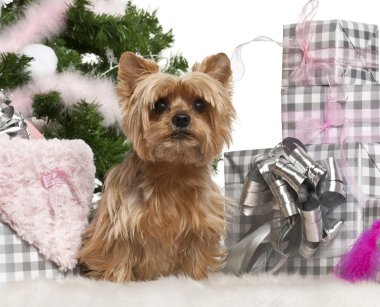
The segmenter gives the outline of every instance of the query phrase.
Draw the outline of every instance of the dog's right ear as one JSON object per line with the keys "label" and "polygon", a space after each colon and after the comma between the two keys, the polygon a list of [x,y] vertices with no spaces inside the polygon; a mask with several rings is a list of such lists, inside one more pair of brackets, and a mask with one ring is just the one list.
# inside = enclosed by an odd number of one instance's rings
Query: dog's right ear
{"label": "dog's right ear", "polygon": [[159,66],[155,62],[148,60],[131,52],[124,52],[121,56],[119,61],[118,78],[119,82],[123,83],[123,85],[129,93],[133,92],[137,83],[142,79],[148,75],[159,71]]}

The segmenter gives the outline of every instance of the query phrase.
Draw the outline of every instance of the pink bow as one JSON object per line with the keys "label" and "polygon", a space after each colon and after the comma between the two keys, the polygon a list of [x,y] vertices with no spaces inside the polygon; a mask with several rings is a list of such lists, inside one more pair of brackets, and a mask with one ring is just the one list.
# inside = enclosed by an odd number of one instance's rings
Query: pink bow
{"label": "pink bow", "polygon": [[58,215],[59,216],[58,206],[57,189],[57,185],[64,184],[64,183],[70,186],[69,176],[64,170],[57,168],[55,168],[55,169],[49,172],[45,173],[41,175],[41,182],[43,187],[49,191],[48,201],[51,210],[51,214],[53,217]]}
{"label": "pink bow", "polygon": [[[324,111],[324,119],[322,120],[318,118],[305,118],[298,122],[297,123],[296,137],[305,143],[313,143],[314,138],[322,134],[324,138],[323,143],[336,143],[336,136],[329,135],[329,130],[332,128],[341,128],[339,139],[340,147],[340,161],[344,175],[346,179],[348,187],[360,206],[365,206],[365,194],[360,186],[357,182],[356,178],[349,165],[344,149],[344,144],[350,136],[349,131],[356,122],[370,124],[379,122],[379,118],[377,117],[370,119],[362,119],[359,121],[355,121],[355,119],[349,119],[345,118],[341,105],[338,101],[338,97],[339,93],[344,94],[344,90],[340,92],[335,86],[335,88],[338,92],[333,92],[333,88],[329,87],[326,90],[326,99]],[[360,141],[367,142],[380,142],[380,136],[374,135],[367,136],[369,137],[362,136]]]}
{"label": "pink bow", "polygon": [[326,143],[334,143],[334,137],[329,136],[329,130],[332,128],[336,128],[341,127],[345,124],[346,120],[344,116],[344,113],[340,104],[337,97],[332,97],[332,88],[329,87],[327,90],[327,96],[324,109],[324,119],[316,118],[305,118],[296,124],[297,129],[296,132],[297,133],[296,137],[306,144],[311,143],[314,138],[322,134],[324,138]]}
{"label": "pink bow", "polygon": [[312,21],[318,9],[319,4],[318,0],[309,0],[303,8],[299,15],[298,22],[296,26],[296,42],[293,42],[284,43],[284,46],[294,47],[294,43],[300,48],[303,54],[302,60],[289,77],[289,79],[297,82],[310,84],[312,72],[318,69],[323,69],[327,71],[326,77],[328,77],[331,69],[335,62],[335,59],[322,59],[315,57],[310,53],[309,46],[312,36],[315,30],[315,25]]}

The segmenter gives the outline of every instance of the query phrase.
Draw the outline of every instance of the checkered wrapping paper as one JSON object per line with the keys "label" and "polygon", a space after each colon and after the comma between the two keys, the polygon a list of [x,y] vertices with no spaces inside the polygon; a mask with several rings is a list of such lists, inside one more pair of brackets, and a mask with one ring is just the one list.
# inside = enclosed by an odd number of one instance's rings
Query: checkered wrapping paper
{"label": "checkered wrapping paper", "polygon": [[376,83],[378,79],[378,29],[376,25],[340,20],[331,20],[327,21],[316,21],[312,22],[312,33],[308,47],[309,54],[315,59],[327,61],[330,68],[328,74],[325,69],[319,68],[311,71],[309,75],[309,80],[300,81],[289,79],[295,69],[302,61],[304,54],[302,50],[296,45],[296,24],[285,25],[283,29],[283,39],[284,43],[283,54],[283,65],[282,86],[320,85],[349,84],[363,84]]}
{"label": "checkered wrapping paper", "polygon": [[[357,205],[356,200],[347,188],[347,202],[329,211],[328,218],[344,220],[344,224],[337,236],[327,247],[321,247],[318,253],[310,259],[305,259],[300,256],[290,257],[279,272],[298,273],[305,275],[325,275],[330,273],[342,254],[350,247],[361,232],[380,216],[380,170],[375,161],[380,161],[380,144],[346,143],[343,149],[348,162],[350,171],[356,179],[357,183],[363,188],[363,192],[367,198],[365,207],[361,208]],[[268,149],[228,152],[224,154],[225,167],[225,194],[238,205],[244,181],[249,169],[252,158],[258,154],[270,152]],[[231,219],[228,237],[226,241],[227,246],[231,246],[243,237],[251,228],[260,223],[260,216],[244,216],[237,209]],[[330,144],[307,145],[307,150],[310,156],[318,161],[333,156],[340,165],[340,152],[339,145]],[[272,254],[267,263],[269,269],[279,261],[279,255]]]}
{"label": "checkered wrapping paper", "polygon": [[[356,142],[380,142],[380,84],[371,84],[369,85],[347,85],[330,87],[326,86],[294,87],[282,88],[281,94],[282,137],[294,137],[298,138],[305,143],[339,143],[343,131],[347,141]],[[329,93],[335,97],[341,109],[341,118],[347,122],[343,125],[333,125],[323,130],[314,129],[313,131],[309,130],[311,122],[319,119],[322,124],[327,119],[328,113],[327,102]]]}
{"label": "checkered wrapping paper", "polygon": [[45,260],[43,256],[38,251],[34,246],[19,238],[11,228],[11,227],[0,220],[0,286],[10,282],[28,280],[57,278],[60,276],[65,276],[65,273],[59,270],[57,265],[50,261]]}

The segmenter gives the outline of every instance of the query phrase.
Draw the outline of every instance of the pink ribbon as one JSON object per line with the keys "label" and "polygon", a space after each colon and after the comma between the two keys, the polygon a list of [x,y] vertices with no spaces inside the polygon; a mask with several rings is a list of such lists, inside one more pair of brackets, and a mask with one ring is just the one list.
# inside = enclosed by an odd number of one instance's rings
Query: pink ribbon
{"label": "pink ribbon", "polygon": [[334,138],[329,135],[330,128],[336,128],[341,127],[345,124],[345,119],[343,111],[341,105],[338,101],[338,94],[332,92],[332,87],[326,87],[326,97],[324,111],[324,119],[316,118],[305,118],[301,120],[296,123],[296,137],[306,144],[312,143],[312,141],[316,136],[323,135],[325,143],[335,143]]}
{"label": "pink ribbon", "polygon": [[[360,207],[364,207],[365,205],[366,196],[361,187],[357,182],[357,181],[348,162],[348,160],[344,150],[344,145],[348,137],[348,129],[353,126],[355,122],[352,120],[344,120],[343,115],[341,108],[337,108],[336,114],[332,114],[332,117],[336,116],[336,122],[318,121],[317,119],[308,121],[310,124],[308,128],[311,130],[316,129],[318,133],[326,133],[330,127],[334,127],[338,124],[342,127],[342,131],[340,137],[339,146],[340,144],[340,160],[342,168],[343,173],[346,179],[347,185],[351,192],[351,193],[356,199]],[[380,136],[369,136],[368,138],[363,136],[360,141],[367,142],[371,142],[380,141]],[[378,123],[378,119],[369,119],[362,122],[369,123]],[[305,120],[300,127],[307,122]],[[336,105],[340,106],[337,102]]]}
{"label": "pink ribbon", "polygon": [[[337,47],[333,48],[333,54],[323,58],[317,54],[328,49],[318,49],[313,51],[317,56],[313,55],[309,47],[311,39],[314,34],[316,25],[313,21],[319,6],[318,0],[309,0],[303,8],[299,15],[295,31],[295,40],[291,39],[283,43],[283,48],[300,49],[302,53],[302,60],[294,67],[284,69],[292,69],[293,71],[288,78],[299,85],[310,85],[312,80],[311,78],[317,69],[321,70],[321,76],[326,76],[328,85],[330,85],[331,75],[336,66],[342,68],[339,77],[342,77],[344,72],[343,67],[346,66],[351,66],[365,68],[372,68],[376,69],[378,67],[377,63],[369,63],[368,58],[373,58],[372,51],[361,50],[352,44],[352,48],[345,48]],[[336,53],[339,49],[343,49],[344,53],[348,53],[351,49],[355,50],[351,56],[355,59],[335,59]]]}
{"label": "pink ribbon", "polygon": [[[344,113],[338,100],[337,96],[332,97],[332,87],[327,87],[327,97],[324,110],[324,114],[325,118],[322,120],[318,118],[306,118],[296,123],[297,138],[306,143],[312,143],[312,140],[317,136],[323,134],[325,143],[336,143],[335,137],[331,138],[328,133],[329,129],[341,127],[342,129],[339,142],[340,146],[340,159],[343,172],[347,182],[347,185],[360,206],[363,207],[365,204],[365,194],[359,185],[349,165],[344,149],[344,145],[348,137],[349,139],[348,129],[352,127],[356,121],[344,118]],[[368,137],[362,136],[360,141],[369,142],[380,141],[380,136],[369,135]],[[372,118],[368,119],[364,119],[360,120],[360,123],[379,123],[379,118]]]}
{"label": "pink ribbon", "polygon": [[[231,57],[231,62],[233,73],[233,79],[236,81],[242,80],[245,69],[242,59],[242,48],[252,42],[269,42],[274,43],[283,48],[299,50],[302,52],[302,58],[300,58],[298,63],[289,63],[290,60],[294,62],[294,51],[292,51],[292,56],[288,59],[285,52],[283,55],[283,70],[293,72],[288,77],[298,85],[302,85],[305,83],[310,84],[313,78],[311,78],[317,69],[321,69],[321,76],[327,78],[327,83],[330,84],[332,74],[337,66],[341,68],[341,72],[338,77],[343,77],[344,72],[343,67],[350,66],[361,68],[368,68],[377,69],[377,53],[365,48],[362,50],[352,44],[352,48],[344,48],[340,47],[328,48],[323,48],[310,50],[309,45],[315,30],[316,23],[313,20],[318,9],[319,4],[318,0],[309,0],[303,8],[299,15],[294,39],[288,39],[282,43],[265,36],[258,36],[251,40],[238,45],[235,49]],[[348,59],[344,58],[339,60],[335,57],[340,53],[345,55],[349,54]]]}
{"label": "pink ribbon", "polygon": [[[357,200],[359,206],[364,207],[366,202],[366,197],[361,186],[357,182],[349,164],[343,147],[346,140],[349,136],[347,132],[348,128],[352,126],[355,122],[351,120],[346,120],[343,127],[340,138],[340,158],[343,172],[347,182],[348,187],[349,187],[351,192]],[[372,142],[380,142],[380,135],[372,135],[368,137],[363,137],[359,140],[367,143]],[[379,123],[379,119],[371,119],[367,120],[362,121],[368,123]]]}
{"label": "pink ribbon", "polygon": [[343,173],[346,179],[347,185],[349,188],[352,194],[356,199],[360,207],[364,207],[365,203],[365,194],[364,194],[362,189],[358,184],[349,165],[348,160],[345,154],[343,146],[345,141],[347,137],[346,128],[349,124],[353,124],[351,122],[347,121],[346,122],[341,133],[340,144],[340,160],[342,168]]}
{"label": "pink ribbon", "polygon": [[327,78],[331,69],[335,62],[335,59],[323,59],[315,57],[311,54],[309,47],[310,42],[315,30],[315,23],[312,22],[315,16],[319,6],[318,0],[309,0],[300,12],[295,31],[296,39],[295,37],[296,44],[290,40],[288,42],[284,42],[284,47],[298,47],[302,51],[303,55],[301,62],[295,68],[289,77],[290,80],[303,84],[304,82],[311,83],[311,73],[317,69],[324,69],[328,71]]}
{"label": "pink ribbon", "polygon": [[55,168],[55,169],[49,172],[42,174],[41,179],[42,186],[49,191],[48,200],[48,201],[52,216],[59,216],[58,204],[57,191],[57,186],[62,184],[66,184],[70,187],[69,175],[63,170],[59,168]]}
{"label": "pink ribbon", "polygon": [[[365,197],[363,192],[361,188],[358,184],[349,165],[343,146],[348,136],[347,131],[348,127],[354,123],[349,120],[344,120],[343,113],[339,104],[335,102],[330,102],[326,104],[325,113],[330,115],[327,120],[324,121],[319,119],[311,119],[300,122],[297,129],[303,129],[303,132],[306,132],[304,136],[309,135],[309,138],[303,137],[310,140],[306,143],[311,143],[310,139],[312,139],[318,134],[326,134],[328,137],[328,130],[333,127],[342,127],[342,130],[340,138],[340,159],[342,170],[347,182],[347,185],[360,206],[364,206],[365,202]],[[327,137],[324,139],[329,143],[335,143]],[[310,133],[314,130],[314,134]]]}

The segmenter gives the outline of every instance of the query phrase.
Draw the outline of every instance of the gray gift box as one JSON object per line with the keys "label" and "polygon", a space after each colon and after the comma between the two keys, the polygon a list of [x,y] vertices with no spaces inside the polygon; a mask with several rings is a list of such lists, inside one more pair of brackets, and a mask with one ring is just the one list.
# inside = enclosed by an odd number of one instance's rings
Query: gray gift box
{"label": "gray gift box", "polygon": [[[330,20],[326,21],[312,21],[309,28],[307,28],[307,33],[296,31],[297,24],[284,25],[283,30],[283,42],[284,46],[283,51],[282,86],[322,85],[349,84],[368,84],[378,82],[378,29],[376,25],[340,20]],[[302,23],[297,25],[302,28]]]}
{"label": "gray gift box", "polygon": [[282,88],[281,97],[282,137],[295,137],[306,143],[340,143],[343,137],[345,141],[357,142],[361,141],[368,142],[380,142],[380,84],[369,84],[367,85],[346,85],[327,87],[329,86],[292,87]]}
{"label": "gray gift box", "polygon": [[21,239],[12,229],[9,225],[0,220],[0,286],[10,282],[40,279],[53,279],[65,276],[69,273],[62,272],[54,262],[46,260],[38,251],[36,247]]}
{"label": "gray gift box", "polygon": [[[365,204],[360,207],[343,177],[343,181],[347,192],[346,201],[339,205],[328,209],[328,219],[343,220],[343,225],[335,238],[326,246],[321,246],[316,254],[310,258],[305,259],[298,255],[290,256],[278,272],[295,273],[306,275],[325,275],[331,272],[343,253],[354,243],[357,238],[380,214],[380,169],[376,162],[380,160],[380,144],[355,142],[355,143],[345,143],[342,150],[347,160],[349,170],[353,175],[358,185],[362,187],[365,198]],[[233,200],[236,205],[238,205],[244,182],[249,170],[252,158],[259,154],[269,153],[269,149],[229,152],[224,154],[225,168],[225,192],[227,197]],[[262,217],[258,215],[247,216],[240,210],[236,210],[231,218],[226,245],[230,248],[252,230]],[[323,160],[333,156],[340,166],[341,156],[340,146],[335,144],[319,144],[306,146],[309,155],[316,160]],[[267,261],[268,271],[280,261],[281,256],[272,253]]]}

